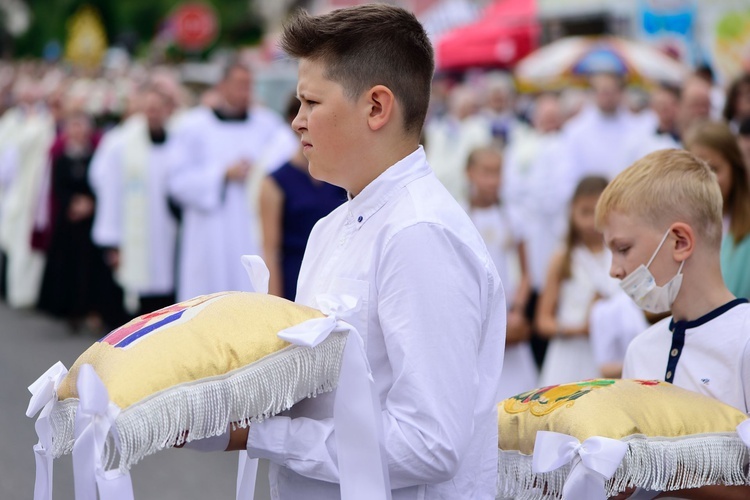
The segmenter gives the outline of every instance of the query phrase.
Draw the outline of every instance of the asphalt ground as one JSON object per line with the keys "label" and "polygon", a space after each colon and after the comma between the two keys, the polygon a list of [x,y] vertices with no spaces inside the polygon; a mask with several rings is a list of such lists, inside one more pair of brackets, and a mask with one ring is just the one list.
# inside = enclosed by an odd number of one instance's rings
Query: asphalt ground
{"label": "asphalt ground", "polygon": [[[35,468],[33,446],[37,441],[33,420],[25,416],[30,394],[26,388],[58,360],[69,368],[79,355],[98,338],[92,334],[71,334],[65,323],[50,319],[34,312],[12,310],[0,301],[0,500],[20,500],[33,499]],[[136,500],[151,500],[234,499],[237,467],[237,453],[204,453],[188,450],[166,450],[148,457],[134,466],[131,472]],[[74,500],[72,461],[70,455],[54,460],[54,500]]]}

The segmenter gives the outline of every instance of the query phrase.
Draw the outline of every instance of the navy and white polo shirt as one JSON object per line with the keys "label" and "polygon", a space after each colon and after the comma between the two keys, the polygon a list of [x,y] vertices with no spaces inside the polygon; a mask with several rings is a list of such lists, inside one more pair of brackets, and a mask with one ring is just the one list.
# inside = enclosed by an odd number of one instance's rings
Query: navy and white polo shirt
{"label": "navy and white polo shirt", "polygon": [[628,348],[623,369],[623,378],[656,379],[669,382],[683,388],[704,394],[750,414],[750,305],[746,299],[735,299],[697,319],[689,321],[674,321],[671,317],[658,322],[633,340]]}

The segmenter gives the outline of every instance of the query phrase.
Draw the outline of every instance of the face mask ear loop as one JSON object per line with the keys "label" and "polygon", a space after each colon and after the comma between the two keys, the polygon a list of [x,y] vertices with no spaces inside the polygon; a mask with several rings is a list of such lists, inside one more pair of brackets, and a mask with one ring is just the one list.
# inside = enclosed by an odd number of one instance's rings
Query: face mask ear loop
{"label": "face mask ear loop", "polygon": [[665,242],[671,230],[671,228],[667,230],[667,231],[664,235],[660,243],[655,251],[652,255],[645,268],[649,268],[659,251]]}
{"label": "face mask ear loop", "polygon": [[682,270],[685,262],[684,259],[680,264],[679,269],[678,267],[677,275],[678,275],[682,274]]}

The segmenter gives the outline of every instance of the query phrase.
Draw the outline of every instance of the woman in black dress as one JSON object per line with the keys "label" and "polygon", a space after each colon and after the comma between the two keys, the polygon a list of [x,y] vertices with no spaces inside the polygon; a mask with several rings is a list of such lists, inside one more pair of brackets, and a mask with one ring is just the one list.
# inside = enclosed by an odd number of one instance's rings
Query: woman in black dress
{"label": "woman in black dress", "polygon": [[117,326],[124,318],[122,307],[122,293],[114,282],[110,271],[104,260],[104,252],[92,243],[91,232],[96,202],[88,178],[89,165],[95,146],[93,128],[90,118],[82,113],[72,113],[65,121],[62,142],[58,154],[52,154],[52,211],[52,232],[47,255],[47,261],[38,304],[39,309],[55,316],[67,319],[74,333],[83,325],[97,333],[102,333],[106,327]]}

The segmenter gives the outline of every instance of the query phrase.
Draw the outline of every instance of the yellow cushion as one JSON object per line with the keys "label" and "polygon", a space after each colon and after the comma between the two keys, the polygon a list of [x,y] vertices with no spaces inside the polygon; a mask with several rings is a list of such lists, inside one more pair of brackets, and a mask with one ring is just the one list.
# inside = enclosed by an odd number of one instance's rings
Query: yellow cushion
{"label": "yellow cushion", "polygon": [[115,330],[90,347],[77,359],[58,391],[58,399],[77,398],[75,383],[79,366],[91,363],[109,391],[110,399],[123,410],[149,396],[176,385],[225,374],[259,360],[290,345],[277,336],[277,332],[307,320],[324,316],[318,311],[271,295],[233,292],[224,292],[195,298],[137,318]]}
{"label": "yellow cushion", "polygon": [[593,436],[621,439],[634,435],[657,437],[677,437],[719,432],[732,433],[747,417],[737,409],[697,393],[660,381],[597,379],[536,389],[507,399],[498,406],[499,447],[504,450],[517,450],[525,454],[532,454],[537,431],[542,430],[562,433],[573,436],[582,441]]}
{"label": "yellow cushion", "polygon": [[277,414],[304,398],[333,389],[336,385],[347,334],[338,330],[314,348],[290,345],[276,336],[280,331],[323,316],[319,311],[271,295],[240,292],[223,292],[195,298],[140,317],[115,330],[94,344],[79,357],[58,389],[58,402],[50,418],[53,434],[53,457],[69,453],[73,447],[75,414],[78,403],[76,381],[81,365],[91,364],[107,389],[110,400],[122,410],[114,423],[119,443],[119,468],[125,470],[145,456],[180,442],[188,430],[190,441],[223,433],[231,421],[242,425]]}
{"label": "yellow cushion", "polygon": [[547,491],[549,498],[559,497],[569,466],[544,474],[532,474],[531,466],[537,431],[550,431],[573,436],[581,442],[595,436],[617,439],[628,443],[628,451],[614,477],[607,482],[607,493],[612,496],[626,488],[636,486],[659,491],[669,491],[712,484],[747,484],[746,467],[749,455],[747,448],[736,433],[736,427],[748,418],[743,412],[712,398],[660,381],[597,379],[540,388],[508,398],[498,405],[499,487],[501,496],[525,498],[539,497],[541,491]]}

